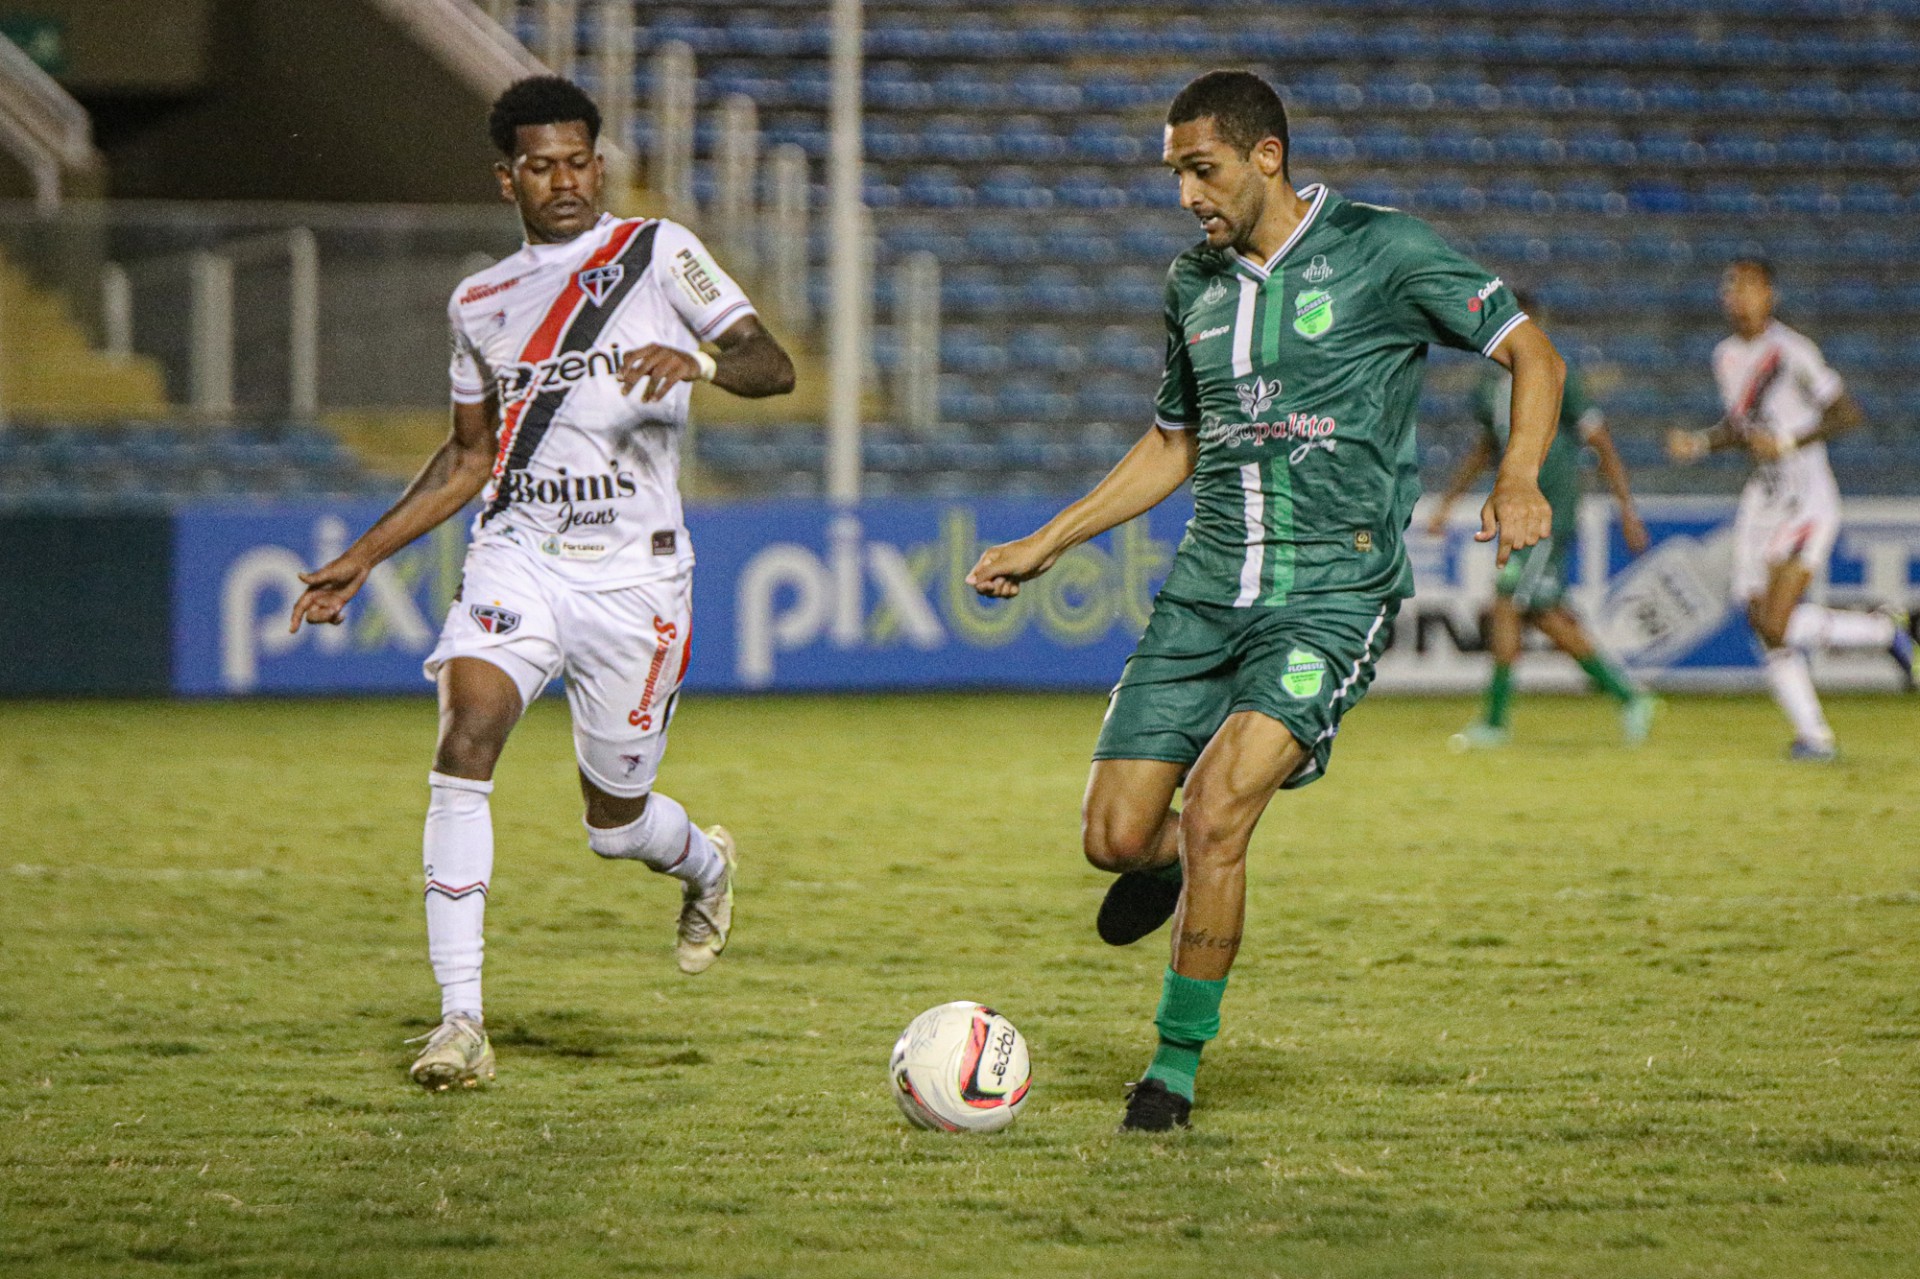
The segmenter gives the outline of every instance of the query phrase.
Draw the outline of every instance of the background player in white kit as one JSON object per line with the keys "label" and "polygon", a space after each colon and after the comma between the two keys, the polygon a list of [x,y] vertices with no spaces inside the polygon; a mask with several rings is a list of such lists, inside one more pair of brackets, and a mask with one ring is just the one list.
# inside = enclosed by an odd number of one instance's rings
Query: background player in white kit
{"label": "background player in white kit", "polygon": [[481,1016],[482,924],[494,853],[489,801],[494,764],[524,709],[553,677],[565,674],[590,847],[602,857],[634,859],[683,881],[677,952],[682,970],[699,973],[719,956],[731,928],[734,846],[722,827],[699,830],[676,801],[652,790],[689,651],[691,556],[678,490],[679,448],[694,380],[750,397],[788,393],[795,382],[790,357],[760,324],[748,299],[687,229],[663,220],[618,220],[599,211],[605,167],[596,150],[600,119],[592,100],[566,80],[546,76],[517,82],[494,103],[489,122],[502,198],[518,205],[527,241],[519,252],[462,282],[452,296],[452,433],[397,503],[338,559],[308,575],[291,623],[336,623],[372,567],[481,496],[461,587],[425,671],[439,683],[440,722],[424,836],[429,953],[442,993],[442,1020],[411,1069],[413,1079],[434,1090],[492,1078],[495,1064]]}
{"label": "background player in white kit", "polygon": [[1775,698],[1795,728],[1790,757],[1814,762],[1834,759],[1837,747],[1812,682],[1806,652],[1816,648],[1875,648],[1888,650],[1910,689],[1917,674],[1912,624],[1905,612],[1838,610],[1803,601],[1807,588],[1828,559],[1840,525],[1839,495],[1824,442],[1860,425],[1862,412],[1811,340],[1773,318],[1777,299],[1772,266],[1761,258],[1741,258],[1730,264],[1722,277],[1721,303],[1734,332],[1714,349],[1713,368],[1726,415],[1707,431],[1675,431],[1669,438],[1669,453],[1680,462],[1694,461],[1717,449],[1745,448],[1757,465],[1743,492],[1735,521],[1732,590],[1765,648],[1766,675]]}

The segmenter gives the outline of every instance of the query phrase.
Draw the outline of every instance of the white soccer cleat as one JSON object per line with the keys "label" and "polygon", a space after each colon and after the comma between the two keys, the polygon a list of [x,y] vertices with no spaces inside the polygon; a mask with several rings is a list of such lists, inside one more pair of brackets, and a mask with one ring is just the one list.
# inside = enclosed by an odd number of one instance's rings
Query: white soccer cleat
{"label": "white soccer cleat", "polygon": [[1499,749],[1509,744],[1511,737],[1510,729],[1499,727],[1477,720],[1449,738],[1447,744],[1450,751],[1457,754],[1463,754],[1474,751]]}
{"label": "white soccer cleat", "polygon": [[444,1091],[456,1085],[470,1089],[495,1078],[495,1057],[481,1020],[462,1013],[455,1013],[447,1016],[437,1028],[425,1037],[426,1045],[408,1072],[415,1082],[432,1091]]}
{"label": "white soccer cleat", "polygon": [[1621,709],[1623,738],[1628,747],[1637,747],[1644,744],[1650,735],[1655,718],[1662,706],[1659,699],[1649,694],[1643,693],[1637,695]]}
{"label": "white soccer cleat", "polygon": [[725,872],[715,886],[703,892],[691,884],[686,885],[678,924],[677,961],[682,972],[691,975],[703,972],[715,962],[726,946],[731,927],[737,855],[735,841],[725,827],[716,825],[704,831],[725,863]]}

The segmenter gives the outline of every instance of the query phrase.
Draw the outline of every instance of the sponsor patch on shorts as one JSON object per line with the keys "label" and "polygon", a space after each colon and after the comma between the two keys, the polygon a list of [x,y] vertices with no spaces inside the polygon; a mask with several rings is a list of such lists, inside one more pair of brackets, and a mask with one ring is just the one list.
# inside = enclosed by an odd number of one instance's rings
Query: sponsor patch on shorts
{"label": "sponsor patch on shorts", "polygon": [[1295,648],[1289,653],[1282,681],[1288,694],[1297,699],[1306,699],[1317,695],[1323,686],[1326,670],[1326,663],[1324,659],[1313,653]]}

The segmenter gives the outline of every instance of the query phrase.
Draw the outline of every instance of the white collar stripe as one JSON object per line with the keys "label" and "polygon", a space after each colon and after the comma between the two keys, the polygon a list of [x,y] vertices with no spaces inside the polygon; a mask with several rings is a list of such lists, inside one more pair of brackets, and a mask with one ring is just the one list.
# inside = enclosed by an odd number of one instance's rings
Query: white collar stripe
{"label": "white collar stripe", "polygon": [[1254,281],[1243,277],[1239,282],[1240,290],[1234,325],[1232,353],[1233,375],[1237,378],[1252,374],[1252,343],[1255,324],[1255,313],[1259,287]]}
{"label": "white collar stripe", "polygon": [[1327,189],[1323,184],[1313,184],[1296,194],[1304,195],[1309,191],[1314,192],[1310,209],[1287,239],[1265,264],[1258,263],[1236,249],[1235,256],[1240,265],[1263,279],[1267,278],[1291,250],[1303,237],[1315,220],[1326,199]]}

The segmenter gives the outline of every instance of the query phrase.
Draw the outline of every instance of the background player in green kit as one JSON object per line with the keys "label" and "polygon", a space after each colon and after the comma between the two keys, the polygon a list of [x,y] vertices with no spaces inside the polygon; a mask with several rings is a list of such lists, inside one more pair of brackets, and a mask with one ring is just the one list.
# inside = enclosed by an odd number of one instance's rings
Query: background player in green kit
{"label": "background player in green kit", "polygon": [[[1624,737],[1629,745],[1639,745],[1647,736],[1659,702],[1636,688],[1624,670],[1599,650],[1574,612],[1564,602],[1577,542],[1581,444],[1595,451],[1599,470],[1618,504],[1626,547],[1636,557],[1646,549],[1649,538],[1633,504],[1625,469],[1613,445],[1602,410],[1589,399],[1577,368],[1567,370],[1557,434],[1539,471],[1539,483],[1554,511],[1550,537],[1512,556],[1498,574],[1486,639],[1493,665],[1481,716],[1449,740],[1456,750],[1497,747],[1508,742],[1512,668],[1522,649],[1523,625],[1532,624],[1582,667],[1594,685],[1620,702]],[[1510,433],[1508,373],[1490,366],[1476,385],[1473,408],[1482,430],[1435,508],[1427,529],[1436,536],[1443,532],[1452,506],[1505,450]],[[1516,301],[1531,313],[1538,314],[1525,291],[1516,291]]]}
{"label": "background player in green kit", "polygon": [[1120,875],[1101,910],[1100,935],[1117,944],[1139,939],[1178,913],[1158,1014],[1159,1045],[1143,1078],[1130,1089],[1123,1129],[1163,1130],[1187,1123],[1202,1046],[1218,1033],[1220,1000],[1243,933],[1246,849],[1254,827],[1277,790],[1307,784],[1325,772],[1340,719],[1366,692],[1400,601],[1413,590],[1403,539],[1419,489],[1413,419],[1430,342],[1479,351],[1513,371],[1510,439],[1477,537],[1499,541],[1499,562],[1548,535],[1552,512],[1535,479],[1558,418],[1564,363],[1500,281],[1456,254],[1425,224],[1400,212],[1348,201],[1317,184],[1296,192],[1287,176],[1288,122],[1278,95],[1256,75],[1214,71],[1186,86],[1168,111],[1164,159],[1178,177],[1180,204],[1200,219],[1207,238],[1172,263],[1166,293],[1167,362],[1154,425],[1096,488],[1028,537],[987,549],[967,579],[983,595],[1007,598],[1073,547],[1148,510],[1192,478],[1195,511],[1144,635],[1115,689],[1095,754],[1083,811],[1083,851],[1094,865]]}

